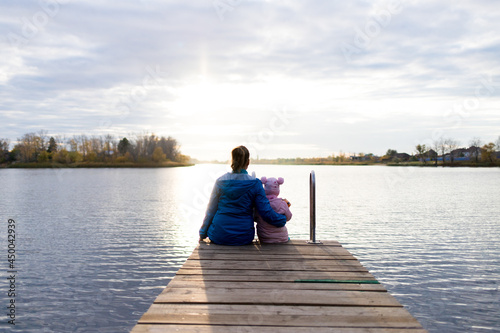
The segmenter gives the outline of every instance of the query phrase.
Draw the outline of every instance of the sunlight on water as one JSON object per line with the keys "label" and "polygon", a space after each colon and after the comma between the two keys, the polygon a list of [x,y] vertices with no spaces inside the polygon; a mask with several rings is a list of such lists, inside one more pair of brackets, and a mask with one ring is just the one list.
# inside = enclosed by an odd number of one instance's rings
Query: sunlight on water
{"label": "sunlight on water", "polygon": [[[191,168],[155,169],[6,170],[0,170],[0,181],[3,191],[0,207],[3,219],[14,218],[17,225],[18,267],[17,332],[128,332],[178,270],[197,244],[198,233],[215,179],[230,169],[225,165],[199,165]],[[258,177],[284,177],[280,196],[290,200],[293,217],[287,227],[292,238],[309,239],[309,171],[315,169],[317,181],[317,234],[319,239],[336,239],[352,252],[430,332],[492,332],[500,328],[500,299],[498,287],[500,272],[500,223],[498,219],[498,199],[500,195],[500,169],[474,169],[302,166],[250,165],[249,172],[255,171]],[[6,291],[6,279],[1,279],[0,288]],[[6,233],[2,231],[0,241],[6,245]],[[6,322],[2,320],[0,328],[5,328]]]}

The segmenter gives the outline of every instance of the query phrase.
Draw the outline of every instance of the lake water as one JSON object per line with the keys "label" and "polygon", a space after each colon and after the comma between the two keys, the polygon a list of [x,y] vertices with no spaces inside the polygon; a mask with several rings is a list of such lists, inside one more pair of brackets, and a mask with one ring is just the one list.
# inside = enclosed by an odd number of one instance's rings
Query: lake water
{"label": "lake water", "polygon": [[[7,322],[8,291],[7,232],[8,218],[16,221],[16,321],[15,332],[128,332],[174,275],[197,244],[198,232],[214,180],[229,169],[224,165],[198,165],[190,168],[155,169],[82,169],[0,170],[1,212],[0,250],[2,254],[0,288],[1,300],[0,331],[13,329]],[[279,166],[251,165],[248,171],[255,171],[258,176],[285,177],[280,196],[289,199],[294,216],[287,225],[291,238],[309,239],[309,171],[315,169],[317,184],[317,239],[338,240],[353,253],[430,332],[500,332],[500,222],[499,213],[500,191],[500,169],[448,168],[415,168],[372,166]]]}

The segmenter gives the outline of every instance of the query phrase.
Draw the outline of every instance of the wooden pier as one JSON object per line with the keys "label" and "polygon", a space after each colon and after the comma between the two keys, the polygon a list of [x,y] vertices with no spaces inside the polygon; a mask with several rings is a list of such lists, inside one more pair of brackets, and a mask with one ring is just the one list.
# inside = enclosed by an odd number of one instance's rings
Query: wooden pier
{"label": "wooden pier", "polygon": [[415,318],[361,265],[359,261],[336,241],[328,241],[321,244],[309,244],[304,240],[294,240],[284,244],[256,244],[234,247],[217,245],[209,243],[200,243],[166,288],[158,297],[132,330],[131,333],[188,332],[314,332],[318,333],[329,332],[351,333],[355,332],[386,333],[398,333],[402,332],[421,333],[426,332]]}

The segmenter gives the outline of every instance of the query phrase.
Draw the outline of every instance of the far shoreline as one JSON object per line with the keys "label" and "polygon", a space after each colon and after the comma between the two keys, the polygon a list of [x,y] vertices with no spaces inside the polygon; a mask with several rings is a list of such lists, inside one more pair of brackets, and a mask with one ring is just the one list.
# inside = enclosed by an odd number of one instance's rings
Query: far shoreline
{"label": "far shoreline", "polygon": [[194,166],[196,164],[190,163],[173,162],[153,163],[155,162],[147,163],[134,163],[130,162],[122,163],[89,162],[84,162],[71,164],[51,163],[41,163],[36,162],[32,163],[16,163],[5,165],[1,165],[0,169],[59,169],[66,168],[64,169],[106,168],[163,168],[186,167]]}
{"label": "far shoreline", "polygon": [[[130,162],[119,163],[113,162],[109,163],[103,162],[82,162],[67,164],[60,163],[38,162],[25,163],[21,162],[0,165],[0,169],[81,169],[112,168],[120,169],[127,168],[164,168],[187,167],[203,164],[227,164],[230,162],[210,161],[198,161],[190,163],[168,161],[164,162],[146,162],[142,163]],[[485,162],[473,163],[470,162],[466,163],[462,162],[448,163],[438,163],[437,165],[434,163],[410,162],[397,162],[381,163],[359,162],[342,162],[338,163],[312,162],[272,162],[252,161],[251,165],[308,166],[376,166],[399,167],[452,168],[489,168],[500,167],[499,163],[483,163]]]}
{"label": "far shoreline", "polygon": [[[500,163],[490,163],[478,162],[477,164],[473,162],[458,162],[450,163],[448,162],[444,164],[440,161],[437,166],[434,162],[425,164],[421,162],[391,162],[387,163],[377,162],[315,162],[306,163],[308,162],[273,162],[251,161],[250,165],[264,165],[287,166],[317,166],[315,165],[324,166],[377,166],[400,167],[435,167],[433,168],[441,167],[445,168],[450,167],[454,168],[457,167],[483,168],[500,167]],[[194,165],[203,164],[224,164],[229,165],[230,161],[197,161]]]}

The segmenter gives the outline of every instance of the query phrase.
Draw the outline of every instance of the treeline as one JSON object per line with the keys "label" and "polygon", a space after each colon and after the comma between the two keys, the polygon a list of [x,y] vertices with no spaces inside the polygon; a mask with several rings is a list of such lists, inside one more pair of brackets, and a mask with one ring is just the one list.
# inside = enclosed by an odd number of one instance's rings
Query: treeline
{"label": "treeline", "polygon": [[359,164],[364,164],[379,163],[381,158],[372,154],[367,154],[359,153],[361,154],[348,155],[344,153],[340,153],[337,155],[333,154],[327,157],[295,158],[260,159],[260,158],[255,159],[251,159],[251,164],[271,164],[294,165],[326,165]]}
{"label": "treeline", "polygon": [[45,165],[56,164],[63,165],[86,164],[90,165],[109,164],[123,164],[127,165],[136,164],[155,164],[182,163],[186,165],[189,161],[189,157],[181,154],[178,142],[172,137],[160,137],[150,133],[138,134],[133,134],[130,139],[124,137],[120,139],[110,134],[97,136],[79,135],[68,138],[59,135],[49,136],[47,132],[43,130],[37,133],[27,133],[17,140],[12,150],[10,150],[10,140],[0,138],[0,164],[14,165],[19,164],[41,164]]}
{"label": "treeline", "polygon": [[479,138],[473,138],[469,143],[469,148],[461,147],[459,142],[451,138],[445,138],[434,141],[431,145],[421,144],[415,145],[415,152],[405,153],[401,153],[393,149],[388,149],[386,153],[382,156],[377,156],[371,153],[345,153],[333,154],[327,157],[300,158],[254,159],[250,160],[254,164],[280,164],[303,165],[341,165],[345,164],[352,165],[382,164],[395,165],[432,165],[455,166],[500,166],[500,136],[496,142],[483,143]]}
{"label": "treeline", "polygon": [[439,161],[442,165],[448,164],[452,165],[457,162],[461,164],[489,165],[493,166],[499,164],[500,158],[500,135],[496,142],[484,143],[477,137],[470,140],[468,148],[464,147],[460,147],[459,141],[451,138],[443,138],[434,141],[431,145],[419,144],[415,146],[415,154],[412,158],[413,160],[417,160],[425,164],[434,161],[435,165],[437,165]]}

